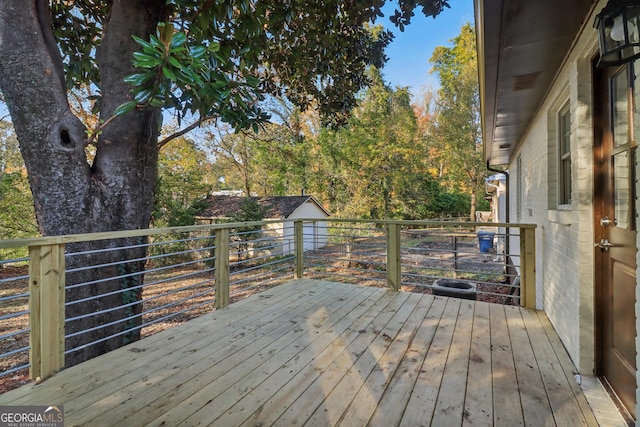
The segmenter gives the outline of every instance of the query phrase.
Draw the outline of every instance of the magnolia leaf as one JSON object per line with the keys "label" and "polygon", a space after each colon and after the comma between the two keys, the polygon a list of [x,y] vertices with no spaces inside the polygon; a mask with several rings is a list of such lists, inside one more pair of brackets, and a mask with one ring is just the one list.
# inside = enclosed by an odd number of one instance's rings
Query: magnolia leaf
{"label": "magnolia leaf", "polygon": [[158,57],[150,55],[145,53],[139,52],[133,52],[134,59],[134,63],[137,67],[148,68],[152,68],[161,64],[162,60]]}
{"label": "magnolia leaf", "polygon": [[142,104],[146,102],[151,98],[152,94],[152,90],[150,89],[144,89],[134,94],[136,95],[134,97],[139,104]]}
{"label": "magnolia leaf", "polygon": [[132,38],[145,49],[154,50],[154,49],[153,45],[149,42],[141,38],[134,35],[133,34]]}
{"label": "magnolia leaf", "polygon": [[179,60],[172,56],[169,56],[167,59],[170,65],[171,65],[177,69],[180,70],[184,67],[183,66],[180,62]]}
{"label": "magnolia leaf", "polygon": [[120,105],[114,109],[113,114],[115,116],[121,115],[131,111],[137,106],[137,102],[133,101],[129,101]]}
{"label": "magnolia leaf", "polygon": [[169,68],[165,66],[163,66],[162,69],[162,71],[166,78],[171,79],[169,80],[176,81],[177,79],[175,73]]}
{"label": "magnolia leaf", "polygon": [[195,46],[197,47],[192,47],[190,50],[191,57],[197,59],[203,58],[206,52],[207,52],[207,48],[206,48],[202,46]]}
{"label": "magnolia leaf", "polygon": [[172,49],[175,48],[182,46],[186,41],[186,34],[183,32],[176,32],[173,36],[170,46]]}
{"label": "magnolia leaf", "polygon": [[152,107],[162,107],[164,104],[164,98],[160,95],[155,95],[151,100],[149,103]]}
{"label": "magnolia leaf", "polygon": [[150,73],[136,73],[138,74],[133,74],[128,76],[124,78],[124,81],[134,86],[140,86],[142,85],[149,80],[150,76],[151,76]]}

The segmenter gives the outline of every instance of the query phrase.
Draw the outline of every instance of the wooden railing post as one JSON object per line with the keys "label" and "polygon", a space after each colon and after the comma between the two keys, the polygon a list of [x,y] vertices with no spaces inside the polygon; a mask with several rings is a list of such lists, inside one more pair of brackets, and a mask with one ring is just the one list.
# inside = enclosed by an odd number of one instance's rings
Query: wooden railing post
{"label": "wooden railing post", "polygon": [[64,334],[65,312],[65,244],[49,244],[51,245],[29,246],[29,281],[30,363],[30,379],[47,378],[64,367],[64,355],[65,339]]}
{"label": "wooden railing post", "polygon": [[215,308],[222,308],[229,305],[229,278],[230,274],[229,251],[229,229],[227,228],[217,229],[215,236],[215,276],[216,280],[215,285],[215,293],[216,297]]}
{"label": "wooden railing post", "polygon": [[387,223],[387,285],[392,289],[399,290],[401,286],[401,277],[400,254],[401,250],[400,241],[400,225],[396,223]]}
{"label": "wooden railing post", "polygon": [[521,263],[520,267],[521,283],[521,305],[532,310],[536,308],[536,297],[535,244],[535,228],[520,228],[520,253]]}
{"label": "wooden railing post", "polygon": [[297,280],[303,278],[304,268],[304,249],[303,222],[300,220],[295,220],[294,223],[294,245],[295,265],[295,269],[294,276]]}

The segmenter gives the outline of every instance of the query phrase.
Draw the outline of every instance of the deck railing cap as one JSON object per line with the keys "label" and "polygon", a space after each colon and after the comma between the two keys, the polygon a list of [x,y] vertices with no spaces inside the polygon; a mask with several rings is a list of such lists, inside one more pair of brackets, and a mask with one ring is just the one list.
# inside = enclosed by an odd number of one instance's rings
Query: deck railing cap
{"label": "deck railing cap", "polygon": [[355,223],[394,224],[413,226],[435,226],[458,227],[493,227],[531,229],[535,229],[537,224],[460,222],[420,220],[360,219],[338,218],[297,218],[295,219],[287,219],[229,223],[209,224],[175,227],[113,231],[41,237],[25,239],[5,240],[0,240],[0,249],[30,246],[37,246],[63,244],[99,240],[139,237],[170,233],[191,232],[262,225],[276,223],[292,223],[297,221],[308,222],[340,222]]}

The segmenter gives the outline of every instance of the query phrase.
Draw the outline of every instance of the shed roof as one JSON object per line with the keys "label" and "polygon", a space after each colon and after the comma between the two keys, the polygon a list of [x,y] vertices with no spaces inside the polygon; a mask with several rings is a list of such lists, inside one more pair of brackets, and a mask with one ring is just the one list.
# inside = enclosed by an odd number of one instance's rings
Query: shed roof
{"label": "shed roof", "polygon": [[[307,202],[311,202],[316,205],[328,216],[330,215],[319,202],[312,196],[272,196],[268,197],[249,197],[265,209],[265,218],[276,219],[288,218],[292,214],[301,206]],[[240,213],[242,208],[242,203],[245,198],[234,196],[217,195],[207,197],[206,201],[207,206],[199,215],[199,217],[208,218],[227,218]]]}

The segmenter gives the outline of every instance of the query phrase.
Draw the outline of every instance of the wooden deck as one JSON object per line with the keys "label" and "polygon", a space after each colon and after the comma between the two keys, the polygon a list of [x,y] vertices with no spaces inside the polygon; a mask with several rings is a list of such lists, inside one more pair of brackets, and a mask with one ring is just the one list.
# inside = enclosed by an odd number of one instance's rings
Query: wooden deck
{"label": "wooden deck", "polygon": [[572,373],[574,369],[545,314],[514,307],[311,280],[299,280],[273,289],[56,374],[39,385],[29,385],[0,396],[0,405],[64,405],[66,426],[174,426],[181,425],[252,426],[278,425],[409,426],[557,425],[561,426],[598,425]]}

